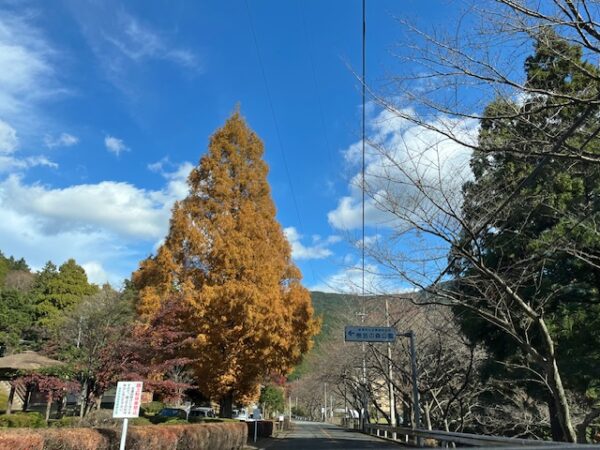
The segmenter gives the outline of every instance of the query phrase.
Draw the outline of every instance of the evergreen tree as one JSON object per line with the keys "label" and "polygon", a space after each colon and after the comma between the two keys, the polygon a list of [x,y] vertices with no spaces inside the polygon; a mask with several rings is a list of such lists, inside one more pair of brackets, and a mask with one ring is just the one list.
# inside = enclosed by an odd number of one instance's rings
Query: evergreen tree
{"label": "evergreen tree", "polygon": [[4,351],[11,353],[20,348],[22,339],[26,337],[27,331],[31,328],[34,318],[34,309],[28,294],[14,289],[5,289],[0,291],[0,345]]}
{"label": "evergreen tree", "polygon": [[48,262],[38,275],[33,290],[33,299],[36,305],[38,322],[42,327],[49,328],[55,327],[65,312],[71,310],[85,297],[98,292],[98,287],[89,283],[84,269],[76,263],[72,258],[57,268],[52,262]]}
{"label": "evergreen tree", "polygon": [[8,259],[0,250],[0,289],[3,287],[6,276],[9,272],[14,271],[22,271],[29,272],[30,269],[26,262],[24,258],[17,260],[11,255]]}
{"label": "evergreen tree", "polygon": [[283,389],[281,387],[270,384],[261,389],[261,394],[259,400],[259,404],[262,405],[263,411],[266,418],[271,417],[275,413],[280,413],[284,411],[285,407],[285,402]]}
{"label": "evergreen tree", "polygon": [[[600,256],[600,238],[595,225],[600,217],[598,194],[600,190],[600,166],[562,158],[548,158],[537,142],[546,142],[548,135],[559,137],[576,123],[580,124],[563,145],[600,153],[600,141],[594,134],[600,114],[598,105],[564,101],[562,96],[598,90],[583,73],[599,74],[596,68],[582,60],[582,50],[561,38],[550,29],[542,29],[536,43],[535,54],[526,60],[527,87],[557,95],[531,95],[521,106],[502,100],[488,106],[479,137],[481,151],[474,154],[471,162],[475,180],[465,186],[464,214],[472,229],[486,219],[489,224],[481,237],[472,243],[483,265],[508,282],[512,288],[548,325],[556,350],[550,349],[540,328],[542,322],[533,320],[531,315],[513,305],[508,311],[516,327],[542,355],[538,360],[532,359],[530,353],[515,345],[512,336],[477,315],[461,310],[463,328],[472,339],[484,342],[497,360],[510,365],[494,365],[489,369],[516,379],[531,377],[516,366],[526,364],[549,377],[553,377],[550,361],[556,359],[566,386],[594,403],[600,392],[600,274],[599,266],[591,262]],[[572,434],[557,411],[556,393],[539,383],[528,383],[529,389],[549,404],[554,439],[572,439]],[[472,291],[481,272],[472,262],[458,257],[454,270],[466,298],[481,295]],[[513,192],[517,193],[506,208],[490,219],[495,202]],[[522,115],[518,118],[513,112],[520,109]],[[465,241],[471,242],[472,236],[464,235]],[[488,297],[478,303],[490,302]],[[490,284],[490,295],[495,288]]]}
{"label": "evergreen tree", "polygon": [[262,158],[263,144],[236,111],[211,138],[208,152],[189,176],[190,195],[174,206],[168,236],[156,255],[143,261],[132,279],[140,291],[137,310],[145,317],[151,316],[159,310],[160,303],[177,291],[193,308],[196,339],[195,371],[199,388],[207,396],[222,400],[226,416],[230,414],[234,397],[239,401],[257,396],[260,380],[269,373],[286,373],[310,347],[311,338],[317,329],[308,291],[300,284],[301,273],[291,260],[291,249],[275,217],[275,210],[267,180],[268,167]]}

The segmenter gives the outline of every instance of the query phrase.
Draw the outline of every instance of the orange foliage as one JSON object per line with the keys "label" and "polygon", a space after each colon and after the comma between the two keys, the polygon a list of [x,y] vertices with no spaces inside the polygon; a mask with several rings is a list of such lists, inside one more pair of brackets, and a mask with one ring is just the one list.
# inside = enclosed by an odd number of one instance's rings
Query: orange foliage
{"label": "orange foliage", "polygon": [[209,148],[189,177],[190,194],[174,206],[168,236],[156,255],[142,262],[132,279],[140,291],[138,309],[142,316],[149,317],[156,313],[170,292],[176,291],[191,305],[194,312],[193,325],[197,337],[195,346],[197,362],[194,367],[198,385],[205,395],[218,399],[233,395],[239,400],[255,396],[259,382],[269,373],[286,373],[310,347],[312,336],[318,331],[318,324],[314,317],[309,293],[301,284],[301,273],[291,260],[291,249],[275,216],[275,209],[267,180],[268,168],[263,159],[263,144],[254,132],[249,129],[238,111],[211,138]]}

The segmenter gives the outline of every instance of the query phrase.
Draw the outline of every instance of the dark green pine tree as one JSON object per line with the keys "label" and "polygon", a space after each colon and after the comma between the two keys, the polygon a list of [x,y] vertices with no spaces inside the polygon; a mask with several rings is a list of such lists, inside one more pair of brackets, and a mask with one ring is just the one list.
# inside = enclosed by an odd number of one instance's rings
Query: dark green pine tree
{"label": "dark green pine tree", "polygon": [[[471,162],[475,180],[465,186],[464,212],[467,222],[474,228],[488,219],[490,224],[477,242],[483,263],[510,283],[529,304],[543,315],[556,345],[557,361],[566,388],[584,398],[591,411],[599,408],[600,382],[600,269],[600,237],[596,225],[600,219],[600,166],[583,162],[577,159],[545,156],[553,137],[555,142],[583,116],[582,125],[569,135],[562,148],[576,149],[584,147],[587,152],[600,153],[600,139],[594,136],[600,115],[600,108],[589,103],[568,100],[568,96],[593,97],[598,94],[598,69],[582,60],[582,49],[567,42],[549,29],[543,29],[538,37],[534,55],[526,60],[527,87],[537,92],[551,92],[558,95],[531,94],[521,103],[498,99],[486,109],[487,120],[482,120],[479,140],[481,151],[474,154]],[[473,341],[483,342],[496,360],[521,364],[528,358],[507,334],[471,312],[461,310],[462,326]],[[552,432],[555,439],[569,439],[556,417],[556,406],[547,389],[536,383],[524,383],[529,391],[548,404],[552,419]],[[465,295],[481,296],[481,292],[473,292],[473,283],[459,280],[476,279],[480,275],[469,261],[459,257],[455,265],[455,275]],[[490,218],[490,211],[535,170],[535,174],[502,212]],[[522,371],[491,363],[490,373],[516,379],[530,376]],[[527,332],[536,348],[544,348],[534,323]],[[529,324],[526,314],[513,310],[516,324]],[[528,360],[528,364],[543,373],[548,369]],[[465,232],[465,241],[470,238]]]}
{"label": "dark green pine tree", "polygon": [[4,286],[5,279],[9,272],[14,271],[25,271],[29,273],[30,269],[26,262],[23,258],[17,260],[12,256],[7,258],[0,250],[0,289]]}
{"label": "dark green pine tree", "polygon": [[98,292],[98,286],[89,283],[84,269],[71,258],[57,269],[53,263],[48,262],[38,276],[33,291],[34,301],[36,305],[37,319],[38,324],[44,328],[52,328],[56,326],[63,316],[64,312],[72,310],[83,298]]}

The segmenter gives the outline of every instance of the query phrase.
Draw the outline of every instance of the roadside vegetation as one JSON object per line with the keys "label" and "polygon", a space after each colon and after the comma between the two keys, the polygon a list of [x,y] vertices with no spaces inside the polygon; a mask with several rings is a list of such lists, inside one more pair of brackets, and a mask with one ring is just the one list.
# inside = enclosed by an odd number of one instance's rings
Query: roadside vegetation
{"label": "roadside vegetation", "polygon": [[[366,172],[363,186],[369,206],[382,213],[381,235],[372,237],[365,249],[379,276],[396,289],[372,287],[363,301],[371,325],[385,323],[383,298],[390,300],[390,320],[400,331],[413,330],[417,334],[421,423],[423,427],[577,442],[600,441],[600,337],[598,323],[600,316],[600,243],[598,230],[600,165],[598,55],[600,51],[597,2],[585,1],[538,2],[501,0],[467,3],[460,29],[426,29],[399,18],[399,26],[406,32],[396,58],[402,69],[381,87],[368,85],[378,131],[369,136]],[[368,380],[363,380],[361,347],[342,344],[341,329],[313,352],[296,387],[303,411],[321,417],[325,388],[336,393],[338,409],[346,401],[355,411],[363,408],[384,419],[389,413],[386,390],[392,385],[398,400],[397,415],[406,426],[415,422],[406,342],[402,339],[393,347],[393,377],[389,373],[385,346],[367,346]],[[347,317],[348,323],[358,323],[356,307]]]}
{"label": "roadside vegetation", "polygon": [[50,261],[39,271],[32,271],[24,260],[0,255],[0,344],[5,355],[34,350],[61,362],[48,368],[4,370],[3,375],[21,398],[25,410],[31,392],[43,393],[47,403],[43,413],[13,413],[0,417],[0,427],[85,426],[115,425],[107,411],[101,409],[106,392],[120,380],[144,380],[144,390],[163,403],[146,403],[137,425],[157,423],[166,424],[221,422],[225,419],[205,417],[162,418],[158,413],[165,403],[179,407],[183,402],[220,403],[220,416],[231,417],[234,406],[259,401],[262,386],[263,404],[273,414],[283,411],[283,385],[286,376],[308,350],[319,325],[313,314],[309,292],[301,285],[301,273],[291,260],[291,249],[277,220],[266,177],[269,169],[262,159],[263,144],[236,111],[210,140],[209,148],[189,177],[189,195],[174,206],[169,234],[156,254],[141,262],[138,270],[117,290],[107,284],[101,287],[90,283],[83,268],[71,259],[58,267]]}

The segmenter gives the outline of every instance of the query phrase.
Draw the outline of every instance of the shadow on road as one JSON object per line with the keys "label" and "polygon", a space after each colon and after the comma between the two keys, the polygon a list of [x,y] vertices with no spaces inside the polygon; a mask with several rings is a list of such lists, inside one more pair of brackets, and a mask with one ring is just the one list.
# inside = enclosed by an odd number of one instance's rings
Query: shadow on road
{"label": "shadow on road", "polygon": [[397,444],[376,439],[365,435],[357,431],[331,428],[326,428],[325,433],[334,433],[329,436],[323,435],[322,432],[315,436],[299,436],[299,434],[282,437],[275,439],[266,447],[270,450],[302,450],[306,449],[315,450],[324,450],[328,449],[337,450],[356,450],[371,449],[394,448],[400,448]]}

